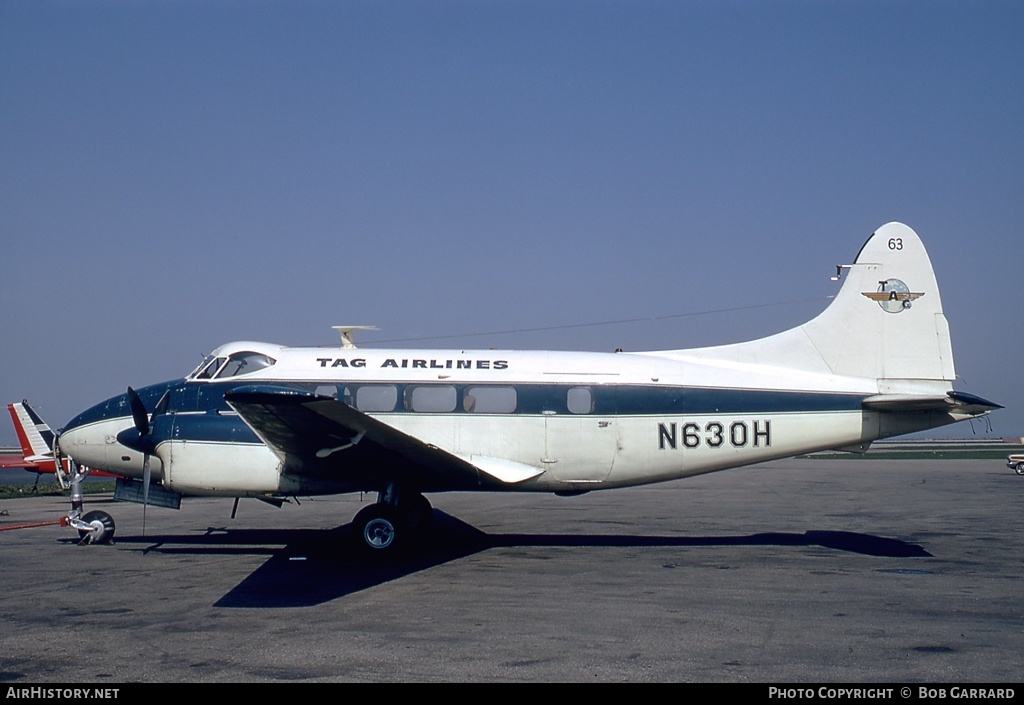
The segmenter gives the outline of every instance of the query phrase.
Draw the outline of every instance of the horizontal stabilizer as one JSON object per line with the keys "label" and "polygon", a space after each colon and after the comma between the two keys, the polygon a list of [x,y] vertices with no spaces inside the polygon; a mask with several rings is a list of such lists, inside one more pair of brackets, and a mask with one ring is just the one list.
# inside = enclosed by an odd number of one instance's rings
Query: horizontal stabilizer
{"label": "horizontal stabilizer", "polygon": [[882,411],[916,411],[947,410],[950,406],[948,395],[916,395],[894,394],[879,394],[862,399],[862,404],[864,408]]}
{"label": "horizontal stabilizer", "polygon": [[944,411],[952,413],[979,413],[1002,408],[1001,406],[977,396],[961,392],[954,391],[944,395],[881,394],[870,396],[862,400],[863,408],[881,411]]}

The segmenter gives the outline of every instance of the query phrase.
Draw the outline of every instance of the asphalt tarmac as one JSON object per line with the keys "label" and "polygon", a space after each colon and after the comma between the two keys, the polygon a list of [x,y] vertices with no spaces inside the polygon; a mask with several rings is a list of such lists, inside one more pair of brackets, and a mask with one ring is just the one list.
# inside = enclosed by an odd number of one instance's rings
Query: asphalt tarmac
{"label": "asphalt tarmac", "polygon": [[[435,509],[433,535],[413,554],[392,563],[369,562],[351,547],[349,522],[364,501],[358,495],[304,500],[278,509],[254,500],[243,501],[232,521],[230,499],[186,499],[180,512],[157,508],[137,506],[88,497],[88,506],[111,512],[118,526],[111,546],[78,546],[77,533],[54,525],[0,532],[0,682],[14,684],[112,685],[133,682],[494,682],[1020,683],[1024,669],[1024,542],[1018,529],[1024,481],[998,461],[789,460],[660,485],[561,498],[549,495],[452,493],[430,496]],[[60,497],[0,501],[0,527],[58,519],[67,509]]]}

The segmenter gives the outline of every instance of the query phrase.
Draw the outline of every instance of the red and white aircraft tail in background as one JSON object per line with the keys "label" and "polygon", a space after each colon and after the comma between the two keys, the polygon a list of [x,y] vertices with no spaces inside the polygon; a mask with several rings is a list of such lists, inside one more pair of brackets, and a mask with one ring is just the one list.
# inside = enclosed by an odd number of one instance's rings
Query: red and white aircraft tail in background
{"label": "red and white aircraft tail in background", "polygon": [[7,404],[22,451],[23,456],[0,456],[0,467],[9,468],[19,468],[38,473],[55,473],[55,464],[53,453],[54,434],[48,426],[29,405],[25,399],[21,402]]}
{"label": "red and white aircraft tail in background", "polygon": [[[8,404],[8,408],[23,455],[0,455],[0,468],[22,469],[39,474],[54,474],[56,470],[53,449],[55,435],[46,422],[32,409],[26,400]],[[92,476],[118,477],[113,474],[104,472],[90,472]],[[68,464],[65,460],[65,471]]]}

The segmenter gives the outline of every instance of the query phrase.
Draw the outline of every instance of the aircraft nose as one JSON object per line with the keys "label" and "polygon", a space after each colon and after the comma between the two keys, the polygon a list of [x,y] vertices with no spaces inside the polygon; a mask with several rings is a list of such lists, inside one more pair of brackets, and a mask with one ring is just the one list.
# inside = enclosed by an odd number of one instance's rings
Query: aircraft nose
{"label": "aircraft nose", "polygon": [[61,454],[66,457],[72,458],[80,465],[95,468],[106,468],[108,457],[108,443],[104,433],[94,425],[74,425],[64,429],[57,438]]}
{"label": "aircraft nose", "polygon": [[73,458],[78,464],[92,468],[105,470],[110,469],[111,462],[119,458],[121,454],[117,438],[118,433],[131,426],[131,418],[121,409],[127,409],[126,395],[118,395],[93,406],[74,417],[59,433],[58,441],[62,455]]}
{"label": "aircraft nose", "polygon": [[112,397],[79,414],[67,424],[57,438],[62,456],[72,458],[80,465],[126,477],[138,477],[145,474],[147,459],[152,478],[162,478],[162,463],[156,451],[157,433],[166,433],[169,424],[161,420],[152,426],[149,409],[153,410],[153,418],[163,419],[169,402],[170,392],[180,381],[148,386],[137,391],[129,387],[127,393]]}

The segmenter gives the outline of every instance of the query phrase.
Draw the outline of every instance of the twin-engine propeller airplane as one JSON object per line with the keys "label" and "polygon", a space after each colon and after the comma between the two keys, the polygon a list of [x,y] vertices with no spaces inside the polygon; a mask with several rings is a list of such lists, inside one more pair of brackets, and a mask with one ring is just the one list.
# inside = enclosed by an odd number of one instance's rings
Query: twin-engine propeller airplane
{"label": "twin-engine propeller airplane", "polygon": [[[55,455],[73,460],[69,485],[89,467],[133,479],[119,483],[119,497],[175,507],[182,495],[254,497],[278,503],[292,496],[369,491],[379,499],[356,514],[353,525],[363,547],[387,554],[423,530],[433,512],[424,494],[456,490],[548,492],[564,495],[665,481],[826,449],[865,450],[872,441],[982,416],[1001,406],[953,389],[954,369],[949,333],[930,260],[918,236],[905,225],[891,222],[872,234],[850,266],[839,292],[823,313],[804,325],[761,340],[708,348],[631,353],[360,349],[353,346],[293,348],[253,342],[223,344],[186,378],[132,390],[104,401],[73,418],[56,439]],[[104,541],[115,528],[108,515],[82,522],[73,503],[72,518],[87,540]]]}

